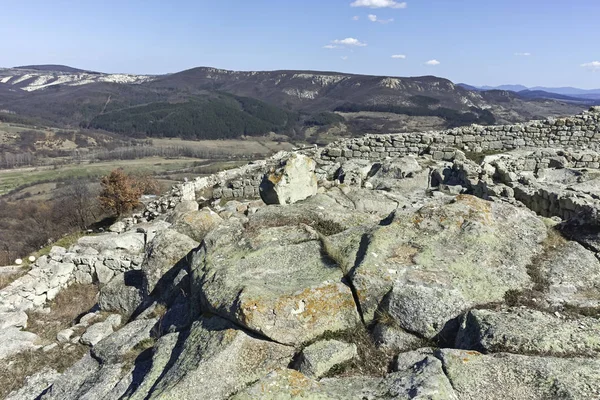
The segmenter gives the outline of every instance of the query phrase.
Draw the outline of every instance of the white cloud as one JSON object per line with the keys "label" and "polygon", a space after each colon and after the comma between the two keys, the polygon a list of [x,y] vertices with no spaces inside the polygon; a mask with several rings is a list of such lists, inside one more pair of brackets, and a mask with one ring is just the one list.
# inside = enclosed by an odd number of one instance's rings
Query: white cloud
{"label": "white cloud", "polygon": [[384,24],[385,24],[395,21],[392,19],[388,19],[384,20],[378,19],[377,15],[371,14],[369,16],[368,14],[368,19],[372,22],[378,22]]}
{"label": "white cloud", "polygon": [[531,56],[531,53],[527,52],[518,52],[513,55],[517,56]]}
{"label": "white cloud", "polygon": [[357,21],[361,18],[358,16],[353,16],[352,20],[355,21]]}
{"label": "white cloud", "polygon": [[406,55],[400,54],[396,54],[398,55],[392,55],[391,58],[396,59],[406,59]]}
{"label": "white cloud", "polygon": [[380,8],[388,8],[403,9],[407,7],[407,2],[398,2],[394,0],[356,0],[351,3],[351,7],[357,7]]}
{"label": "white cloud", "polygon": [[340,58],[344,61],[348,60],[348,56],[343,56]]}
{"label": "white cloud", "polygon": [[333,44],[329,44],[324,46],[323,47],[323,48],[328,49],[333,49],[340,48],[340,46],[332,45]]}
{"label": "white cloud", "polygon": [[338,40],[334,40],[331,42],[333,45],[344,46],[352,46],[363,47],[367,46],[367,44],[358,40],[359,39],[349,37],[344,39]]}
{"label": "white cloud", "polygon": [[428,61],[424,64],[431,66],[436,66],[440,64],[439,60],[433,59]]}
{"label": "white cloud", "polygon": [[598,70],[600,70],[600,61],[594,61],[582,64],[581,63],[581,67],[587,68],[595,71]]}

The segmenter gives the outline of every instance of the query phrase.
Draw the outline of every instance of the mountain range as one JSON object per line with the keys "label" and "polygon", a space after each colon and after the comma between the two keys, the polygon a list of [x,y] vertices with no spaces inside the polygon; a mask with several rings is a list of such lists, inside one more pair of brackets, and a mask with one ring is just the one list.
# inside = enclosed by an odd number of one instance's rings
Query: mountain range
{"label": "mountain range", "polygon": [[583,89],[571,87],[544,87],[542,86],[528,87],[518,84],[512,84],[496,86],[475,86],[461,83],[459,85],[470,90],[481,91],[499,90],[508,91],[519,93],[536,92],[538,97],[540,96],[547,96],[551,94],[566,96],[572,98],[590,100],[600,100],[600,89]]}
{"label": "mountain range", "polygon": [[245,135],[261,135],[271,132],[294,136],[304,133],[310,128],[343,124],[345,130],[354,133],[399,131],[410,129],[405,119],[430,121],[429,126],[455,126],[473,123],[486,124],[521,121],[553,115],[573,114],[589,106],[590,101],[528,96],[504,90],[482,91],[457,85],[446,79],[432,76],[410,77],[371,76],[332,72],[302,71],[233,71],[204,67],[163,75],[110,74],[57,65],[31,65],[0,69],[0,111],[0,118],[31,118],[61,126],[95,128],[135,137],[161,136],[194,138],[230,138]]}

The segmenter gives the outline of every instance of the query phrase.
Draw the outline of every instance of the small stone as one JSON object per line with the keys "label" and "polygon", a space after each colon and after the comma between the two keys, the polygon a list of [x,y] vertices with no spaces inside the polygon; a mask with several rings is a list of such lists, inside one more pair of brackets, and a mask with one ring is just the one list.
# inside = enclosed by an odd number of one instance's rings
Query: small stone
{"label": "small stone", "polygon": [[42,349],[44,352],[48,352],[58,347],[58,343],[52,343],[42,348]]}
{"label": "small stone", "polygon": [[98,323],[91,325],[81,337],[80,342],[83,344],[92,346],[96,345],[100,341],[114,332],[113,328],[111,324],[105,321],[105,322]]}
{"label": "small stone", "polygon": [[69,342],[74,332],[72,329],[66,329],[61,331],[57,334],[56,338],[59,343],[65,343]]}

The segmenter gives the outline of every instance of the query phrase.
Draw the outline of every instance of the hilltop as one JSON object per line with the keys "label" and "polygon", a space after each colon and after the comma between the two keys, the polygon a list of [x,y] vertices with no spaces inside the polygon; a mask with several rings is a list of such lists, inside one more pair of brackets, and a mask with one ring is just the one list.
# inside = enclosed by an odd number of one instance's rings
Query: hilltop
{"label": "hilltop", "polygon": [[116,222],[107,233],[84,236],[68,247],[55,246],[33,264],[30,271],[0,291],[0,357],[3,394],[10,399],[194,399],[200,395],[208,399],[353,398],[388,399],[432,398],[449,399],[586,399],[600,396],[600,348],[597,338],[600,327],[599,197],[600,157],[600,107],[578,115],[503,126],[470,126],[435,132],[367,136],[339,141],[324,147],[285,152],[231,170],[182,182],[159,198],[148,202],[144,211]]}

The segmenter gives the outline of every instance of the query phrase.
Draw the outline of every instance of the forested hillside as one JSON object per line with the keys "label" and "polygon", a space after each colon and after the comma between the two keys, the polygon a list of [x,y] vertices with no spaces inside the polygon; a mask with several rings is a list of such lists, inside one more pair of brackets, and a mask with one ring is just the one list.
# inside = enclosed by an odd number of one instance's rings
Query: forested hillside
{"label": "forested hillside", "polygon": [[178,103],[159,102],[127,108],[102,114],[90,120],[89,127],[120,133],[130,136],[171,137],[180,137],[186,139],[223,139],[236,138],[243,135],[252,136],[262,135],[272,132],[284,132],[295,124],[298,118],[295,113],[283,110],[252,98],[223,95],[204,98],[198,98]]}

